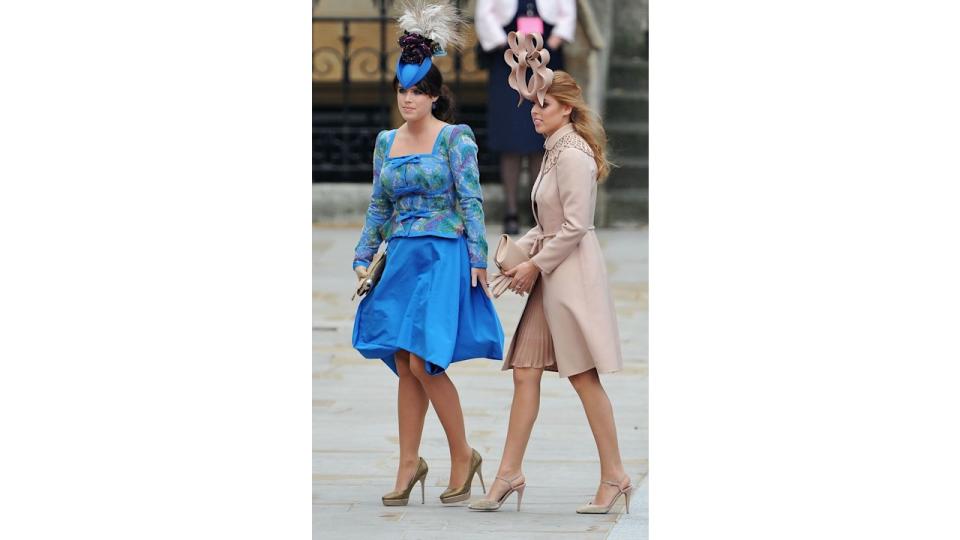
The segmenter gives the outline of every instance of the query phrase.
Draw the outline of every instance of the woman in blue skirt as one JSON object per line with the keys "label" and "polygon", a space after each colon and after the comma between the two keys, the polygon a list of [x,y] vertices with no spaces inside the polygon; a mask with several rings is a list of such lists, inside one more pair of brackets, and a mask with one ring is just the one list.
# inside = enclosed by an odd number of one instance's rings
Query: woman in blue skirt
{"label": "woman in blue skirt", "polygon": [[383,505],[406,505],[413,487],[420,481],[422,503],[427,465],[418,453],[428,402],[432,403],[447,436],[451,461],[449,487],[439,498],[444,504],[469,500],[473,476],[480,475],[481,456],[468,445],[458,393],[446,370],[454,362],[474,358],[503,359],[504,334],[488,293],[486,271],[487,249],[475,138],[468,125],[452,125],[452,98],[430,57],[457,36],[446,28],[423,28],[448,18],[408,11],[399,19],[405,31],[399,42],[403,50],[394,82],[398,106],[405,123],[400,128],[379,133],[373,157],[373,191],[353,266],[362,279],[381,242],[387,240],[387,262],[379,282],[360,303],[354,322],[353,345],[364,357],[380,359],[399,376],[398,403],[400,459],[394,491],[383,496]]}

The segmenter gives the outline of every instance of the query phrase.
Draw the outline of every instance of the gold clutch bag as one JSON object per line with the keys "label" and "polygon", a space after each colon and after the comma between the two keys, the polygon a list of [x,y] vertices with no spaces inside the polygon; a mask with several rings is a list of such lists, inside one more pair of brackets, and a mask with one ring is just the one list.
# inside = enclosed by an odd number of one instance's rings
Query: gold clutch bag
{"label": "gold clutch bag", "polygon": [[[510,270],[520,264],[529,260],[527,255],[508,235],[502,234],[494,256],[494,261],[500,272]],[[501,273],[493,274],[490,285],[492,292],[495,298],[501,296],[509,287],[513,280],[511,277],[506,276]]]}
{"label": "gold clutch bag", "polygon": [[368,293],[378,282],[384,270],[386,262],[386,251],[381,251],[376,254],[367,269],[366,275],[360,279],[356,290],[351,300],[359,296],[361,297]]}

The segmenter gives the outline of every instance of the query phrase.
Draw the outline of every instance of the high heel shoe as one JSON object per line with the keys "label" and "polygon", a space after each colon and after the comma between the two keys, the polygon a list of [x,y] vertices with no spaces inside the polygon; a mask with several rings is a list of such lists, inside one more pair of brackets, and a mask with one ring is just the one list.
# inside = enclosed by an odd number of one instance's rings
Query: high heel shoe
{"label": "high heel shoe", "polygon": [[484,494],[485,488],[481,472],[482,459],[480,455],[477,451],[472,449],[470,469],[464,484],[457,488],[449,488],[440,495],[440,499],[443,504],[449,504],[464,501],[470,498],[472,486],[472,480],[475,474],[479,477]]}
{"label": "high heel shoe", "polygon": [[[630,482],[624,489],[620,487],[623,481],[623,478],[619,483],[605,480],[602,483],[614,486],[619,490],[607,506],[595,505],[592,502],[578,508],[576,512],[580,514],[606,514],[610,511],[621,495],[625,495],[625,505],[626,513],[629,514],[629,507],[630,497],[634,487]],[[624,479],[629,479],[625,475]]]}
{"label": "high heel shoe", "polygon": [[511,493],[517,492],[517,511],[520,511],[522,498],[525,487],[525,481],[515,486],[512,483],[523,475],[520,474],[512,480],[507,480],[496,475],[495,480],[500,480],[508,484],[509,488],[499,499],[495,501],[484,499],[474,501],[469,504],[468,508],[472,510],[483,511],[498,511],[502,505]]}
{"label": "high heel shoe", "polygon": [[422,504],[425,504],[425,480],[428,470],[427,464],[422,457],[419,458],[416,473],[404,491],[393,491],[383,496],[382,501],[384,506],[403,506],[408,504],[410,494],[418,480],[421,485],[421,492]]}

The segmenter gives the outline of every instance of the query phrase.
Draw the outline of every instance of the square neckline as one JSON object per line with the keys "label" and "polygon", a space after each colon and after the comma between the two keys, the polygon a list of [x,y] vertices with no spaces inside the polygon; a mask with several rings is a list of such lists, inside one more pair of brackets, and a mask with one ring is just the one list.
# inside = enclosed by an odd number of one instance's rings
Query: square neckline
{"label": "square neckline", "polygon": [[392,130],[386,154],[388,160],[406,158],[414,156],[435,156],[444,131],[453,124],[445,124],[438,133],[436,137],[432,148],[429,153],[413,153],[404,155],[392,156],[390,154],[397,132],[399,128]]}

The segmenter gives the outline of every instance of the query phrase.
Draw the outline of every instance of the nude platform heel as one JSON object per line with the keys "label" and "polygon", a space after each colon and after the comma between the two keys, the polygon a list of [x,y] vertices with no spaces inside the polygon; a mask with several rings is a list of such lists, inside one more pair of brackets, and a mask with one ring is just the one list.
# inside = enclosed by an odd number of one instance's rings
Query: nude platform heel
{"label": "nude platform heel", "polygon": [[450,504],[464,501],[470,498],[472,486],[472,480],[475,474],[479,477],[484,494],[485,492],[485,486],[483,482],[481,470],[482,462],[482,458],[478,452],[472,449],[470,470],[464,484],[457,488],[449,488],[440,495],[440,499],[443,504]]}
{"label": "nude platform heel", "polygon": [[382,497],[382,503],[386,506],[404,506],[408,504],[410,494],[418,480],[421,485],[421,492],[422,504],[425,504],[425,480],[428,470],[427,464],[421,456],[418,462],[418,466],[415,475],[404,491],[393,491],[387,494]]}

